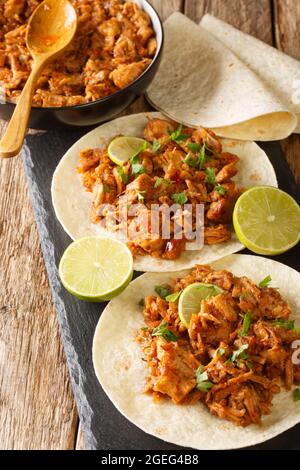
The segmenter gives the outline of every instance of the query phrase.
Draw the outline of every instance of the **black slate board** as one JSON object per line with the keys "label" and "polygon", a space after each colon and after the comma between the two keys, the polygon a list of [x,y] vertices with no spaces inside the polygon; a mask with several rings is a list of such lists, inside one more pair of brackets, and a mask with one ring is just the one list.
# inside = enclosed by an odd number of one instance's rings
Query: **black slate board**
{"label": "black slate board", "polygon": [[[89,129],[67,131],[51,131],[38,135],[31,135],[27,137],[23,153],[23,159],[40,236],[43,253],[52,290],[53,299],[57,313],[62,337],[80,418],[84,431],[88,448],[106,450],[174,450],[178,447],[148,435],[127,421],[114,407],[101,388],[94,374],[91,354],[93,334],[101,312],[106,304],[90,304],[77,300],[62,288],[57,275],[57,267],[60,257],[71,240],[64,232],[55,217],[51,201],[50,188],[53,172],[58,162],[68,148]],[[300,190],[294,180],[278,143],[267,143],[261,146],[266,150],[276,171],[280,187],[288,192],[300,203]],[[300,425],[274,439],[254,448],[258,449],[300,449]],[[279,261],[285,263],[300,271],[300,247],[298,246],[286,254],[275,258]]]}

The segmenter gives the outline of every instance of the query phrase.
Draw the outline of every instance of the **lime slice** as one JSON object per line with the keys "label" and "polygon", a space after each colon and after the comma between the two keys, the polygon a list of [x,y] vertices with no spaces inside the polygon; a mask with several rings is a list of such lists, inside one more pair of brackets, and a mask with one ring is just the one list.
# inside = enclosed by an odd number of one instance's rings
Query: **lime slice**
{"label": "lime slice", "polygon": [[233,222],[236,233],[240,241],[248,248],[252,251],[258,254],[269,255],[277,255],[285,252],[297,244],[300,237],[300,208],[296,201],[288,194],[277,188],[266,186],[259,186],[251,188],[241,195],[236,203],[233,214]]}
{"label": "lime slice", "polygon": [[126,136],[121,136],[113,139],[109,145],[108,150],[108,154],[111,160],[116,164],[121,166],[129,160],[135,156],[141,151],[148,146],[147,141],[141,138]]}
{"label": "lime slice", "polygon": [[181,322],[188,328],[192,314],[196,314],[200,311],[201,305],[201,301],[209,297],[217,295],[223,292],[223,290],[217,286],[212,284],[198,283],[193,283],[185,288],[181,294],[179,299],[178,306],[178,311]]}
{"label": "lime slice", "polygon": [[133,260],[131,252],[125,244],[117,240],[107,239],[96,236],[91,236],[79,239],[69,245],[62,257],[59,266],[59,274],[63,285],[73,295],[82,300],[91,301],[95,302],[109,300],[121,293],[126,287],[132,278],[133,270]]}

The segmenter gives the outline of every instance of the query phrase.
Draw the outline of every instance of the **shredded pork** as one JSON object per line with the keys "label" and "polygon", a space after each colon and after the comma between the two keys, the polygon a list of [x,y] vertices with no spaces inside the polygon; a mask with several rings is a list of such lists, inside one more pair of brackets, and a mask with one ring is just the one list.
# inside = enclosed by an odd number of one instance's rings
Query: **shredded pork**
{"label": "shredded pork", "polygon": [[[53,62],[46,66],[39,78],[32,104],[36,106],[50,107],[73,106],[100,99],[128,85],[138,77],[149,66],[156,51],[156,40],[149,16],[134,3],[120,0],[70,0],[77,12],[78,18],[78,28],[74,39],[63,54]],[[32,58],[26,47],[25,38],[27,22],[34,10],[42,0],[10,0],[0,2],[0,86],[9,101],[16,101],[22,90],[31,70]]]}
{"label": "shredded pork", "polygon": [[[247,426],[251,424],[261,424],[262,416],[270,413],[274,394],[280,392],[282,387],[289,391],[294,384],[300,384],[300,366],[292,363],[292,342],[300,339],[300,330],[288,321],[292,310],[277,290],[269,287],[259,287],[245,276],[240,278],[225,270],[215,271],[208,266],[197,266],[190,274],[181,279],[176,279],[167,287],[170,293],[180,292],[189,285],[196,282],[213,284],[221,288],[223,292],[202,301],[200,311],[193,314],[187,330],[179,320],[177,302],[165,300],[158,296],[149,296],[145,297],[144,318],[146,326],[140,330],[137,339],[140,342],[149,371],[145,388],[145,392],[153,394],[155,400],[170,399],[177,404],[191,404],[201,400],[212,413],[220,418],[228,420],[239,426]],[[167,331],[170,336],[154,333],[162,324]],[[201,374],[205,373],[203,387],[196,380],[200,369]],[[251,320],[246,330],[244,322],[246,313]]]}

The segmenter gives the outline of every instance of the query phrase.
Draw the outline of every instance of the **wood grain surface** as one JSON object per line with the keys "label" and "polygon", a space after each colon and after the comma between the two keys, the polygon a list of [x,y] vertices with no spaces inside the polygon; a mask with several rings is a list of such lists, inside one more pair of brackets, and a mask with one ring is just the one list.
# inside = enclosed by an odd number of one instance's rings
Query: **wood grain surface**
{"label": "wood grain surface", "polygon": [[[0,251],[2,255],[0,277],[0,449],[85,449],[84,438],[81,432],[59,335],[55,313],[52,305],[50,292],[32,210],[30,204],[21,159],[0,162]],[[174,11],[183,11],[192,19],[199,21],[204,13],[208,12],[213,14],[248,33],[252,34],[297,58],[300,59],[300,2],[293,0],[174,0],[153,0],[151,1],[163,19],[167,17]],[[300,136],[294,135],[282,143],[290,166],[300,183]],[[141,96],[126,112],[139,112],[148,108]]]}

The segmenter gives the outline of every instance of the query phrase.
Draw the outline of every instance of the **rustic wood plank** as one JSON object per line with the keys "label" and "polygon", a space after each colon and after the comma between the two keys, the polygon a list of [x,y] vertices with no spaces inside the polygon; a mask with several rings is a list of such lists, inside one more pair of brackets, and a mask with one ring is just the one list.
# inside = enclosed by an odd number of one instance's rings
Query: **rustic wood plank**
{"label": "rustic wood plank", "polygon": [[[300,2],[293,0],[274,0],[275,35],[276,45],[279,49],[297,59],[300,60],[300,31],[299,27],[300,19]],[[282,146],[291,169],[293,172],[298,183],[300,184],[300,135],[294,135],[283,141]]]}
{"label": "rustic wood plank", "polygon": [[0,316],[0,449],[69,449],[74,447],[75,433],[78,420],[58,331],[56,316],[52,305],[48,282],[40,249],[38,236],[27,192],[21,159],[0,162],[0,249],[2,258],[1,262],[0,283],[1,287]]}
{"label": "rustic wood plank", "polygon": [[247,33],[251,34],[268,43],[272,44],[271,0],[185,0],[185,14],[198,23],[205,13],[210,13]]}

